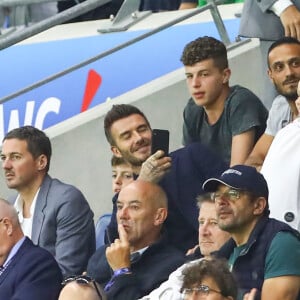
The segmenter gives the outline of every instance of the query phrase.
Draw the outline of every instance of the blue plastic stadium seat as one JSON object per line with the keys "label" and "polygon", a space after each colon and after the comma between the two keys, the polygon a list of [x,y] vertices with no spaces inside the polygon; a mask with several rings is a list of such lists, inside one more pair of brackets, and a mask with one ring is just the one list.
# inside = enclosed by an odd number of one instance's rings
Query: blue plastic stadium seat
{"label": "blue plastic stadium seat", "polygon": [[96,230],[96,249],[105,244],[105,239],[104,241],[105,235],[105,231],[107,227],[110,222],[111,218],[111,214],[102,214],[104,215],[100,216],[96,223],[95,232]]}

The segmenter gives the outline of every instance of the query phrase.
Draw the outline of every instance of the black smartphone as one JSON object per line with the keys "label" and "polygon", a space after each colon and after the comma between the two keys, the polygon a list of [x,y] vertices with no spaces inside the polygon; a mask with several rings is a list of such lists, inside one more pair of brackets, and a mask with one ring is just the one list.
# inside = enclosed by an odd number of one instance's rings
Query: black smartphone
{"label": "black smartphone", "polygon": [[169,153],[169,132],[168,130],[160,129],[153,129],[152,132],[152,145],[151,152],[153,155],[156,151],[160,150],[164,151],[165,156],[167,156]]}

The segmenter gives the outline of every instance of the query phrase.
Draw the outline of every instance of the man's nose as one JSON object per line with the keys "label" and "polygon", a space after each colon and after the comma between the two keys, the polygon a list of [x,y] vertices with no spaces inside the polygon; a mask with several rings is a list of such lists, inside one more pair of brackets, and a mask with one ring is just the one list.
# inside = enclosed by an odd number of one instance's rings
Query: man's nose
{"label": "man's nose", "polygon": [[128,217],[128,207],[122,207],[121,211],[119,213],[120,218],[123,219],[127,219]]}
{"label": "man's nose", "polygon": [[199,229],[199,233],[202,235],[207,235],[209,233],[209,229],[208,222],[204,222],[204,223],[200,225]]}
{"label": "man's nose", "polygon": [[217,208],[221,206],[225,206],[229,205],[229,200],[225,195],[221,194],[219,198],[218,196],[218,199],[215,200],[215,207]]}
{"label": "man's nose", "polygon": [[122,185],[122,176],[121,175],[117,175],[114,180],[114,183],[117,185]]}
{"label": "man's nose", "polygon": [[287,64],[285,68],[285,75],[288,76],[294,74],[294,70],[293,67]]}
{"label": "man's nose", "polygon": [[197,87],[201,86],[201,78],[198,76],[194,76],[192,80],[192,85],[193,87]]}
{"label": "man's nose", "polygon": [[136,143],[142,140],[143,140],[143,139],[142,135],[138,132],[134,132],[134,140]]}
{"label": "man's nose", "polygon": [[3,169],[8,169],[12,168],[11,160],[8,158],[4,159],[2,159],[2,165]]}
{"label": "man's nose", "polygon": [[194,290],[188,299],[189,300],[198,300],[199,299],[197,295],[197,292],[195,291]]}

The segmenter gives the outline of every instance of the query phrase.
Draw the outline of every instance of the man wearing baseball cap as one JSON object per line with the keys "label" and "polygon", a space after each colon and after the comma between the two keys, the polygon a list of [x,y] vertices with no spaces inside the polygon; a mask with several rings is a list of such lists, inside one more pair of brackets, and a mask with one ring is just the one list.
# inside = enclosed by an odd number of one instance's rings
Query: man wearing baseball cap
{"label": "man wearing baseball cap", "polygon": [[212,196],[215,202],[219,227],[231,234],[231,239],[218,251],[213,254],[219,257],[225,257],[237,279],[240,291],[238,299],[242,299],[244,294],[248,292],[253,288],[257,288],[256,299],[269,300],[293,300],[300,299],[300,233],[281,221],[269,218],[268,195],[268,186],[262,174],[253,167],[242,165],[236,165],[225,171],[217,178],[210,178],[204,182],[203,189],[208,192],[212,192]]}

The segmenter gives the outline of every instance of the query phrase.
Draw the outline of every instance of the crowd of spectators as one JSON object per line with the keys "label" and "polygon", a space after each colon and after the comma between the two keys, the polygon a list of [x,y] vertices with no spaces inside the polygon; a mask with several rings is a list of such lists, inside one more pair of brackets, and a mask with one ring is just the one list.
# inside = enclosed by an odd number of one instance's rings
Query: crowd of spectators
{"label": "crowd of spectators", "polygon": [[[6,185],[17,193],[9,200],[0,199],[0,299],[48,300],[105,299],[111,300],[162,299],[269,300],[300,300],[300,234],[299,173],[298,152],[300,92],[300,14],[294,2],[278,0],[268,12],[281,16],[284,35],[272,43],[267,52],[268,75],[278,93],[269,112],[254,93],[242,86],[230,86],[230,71],[225,44],[213,37],[203,36],[185,45],[181,56],[190,97],[183,112],[183,147],[167,154],[160,150],[152,152],[152,127],[147,117],[138,107],[128,104],[114,104],[104,117],[104,132],[113,156],[111,161],[113,198],[110,222],[105,228],[104,244],[96,249],[96,238],[93,212],[83,194],[74,186],[53,178],[48,174],[52,152],[50,140],[43,131],[31,126],[25,126],[8,131],[2,142],[1,159]],[[186,8],[194,1],[177,1],[176,6],[152,7],[143,0],[144,8],[156,11]],[[295,18],[289,23],[286,19],[286,9]]]}

